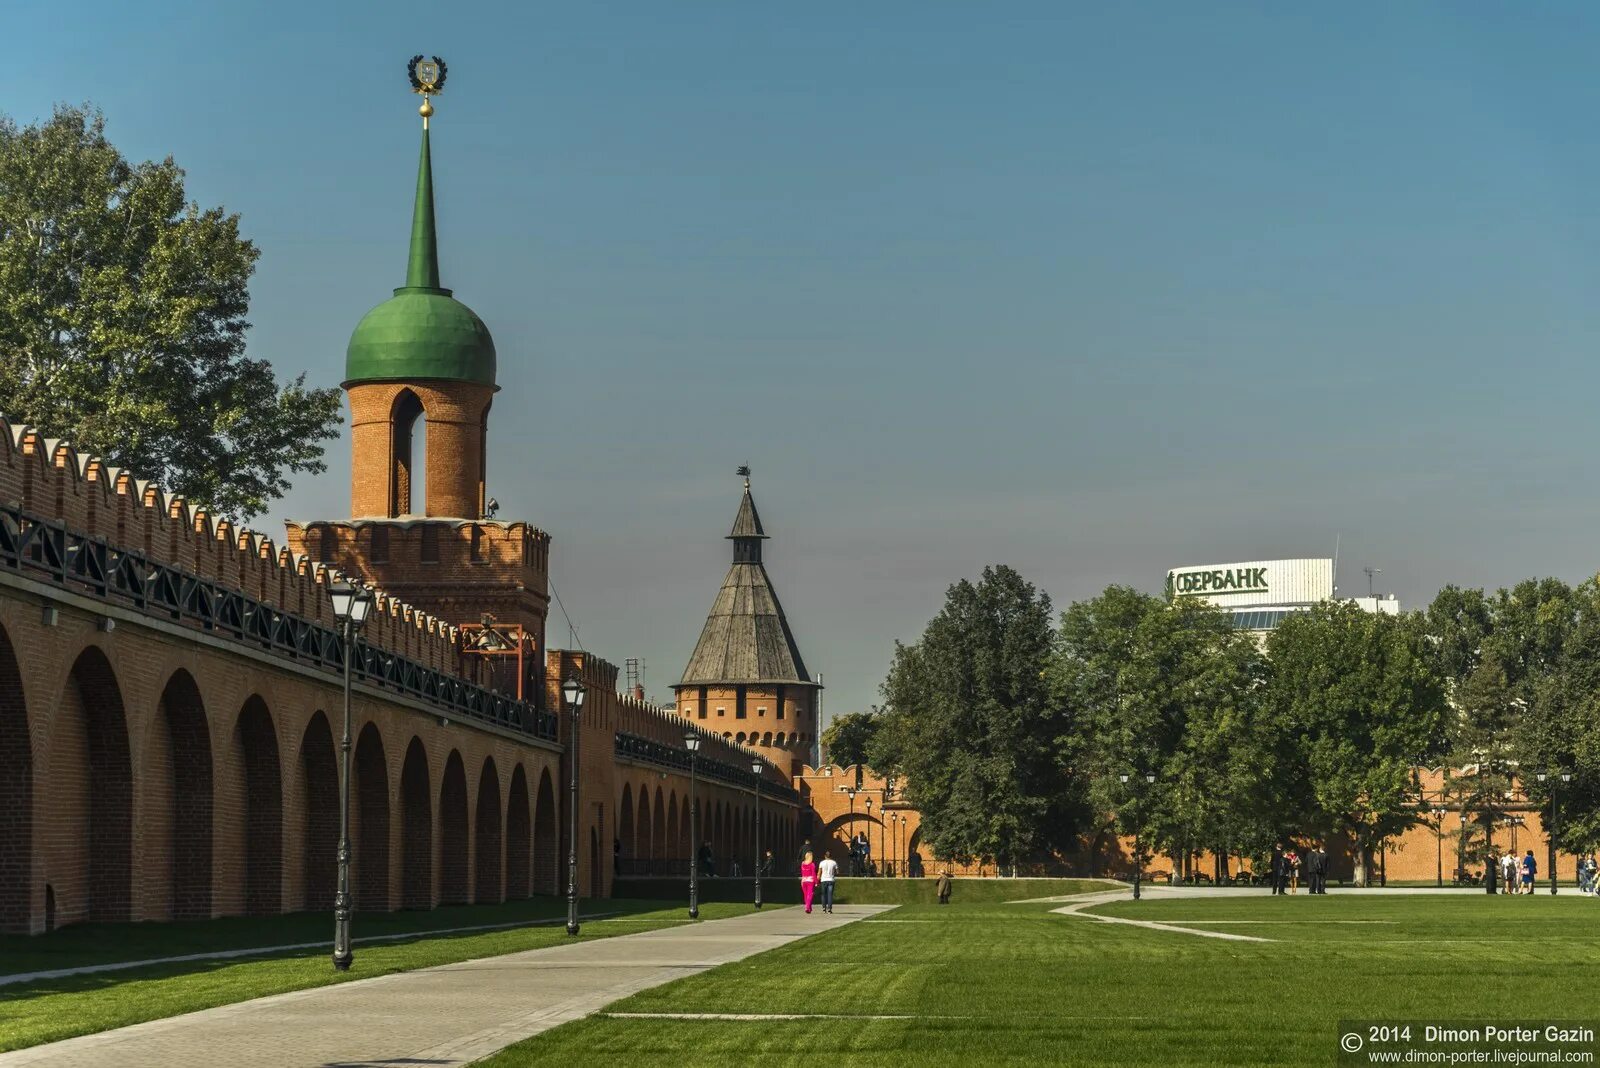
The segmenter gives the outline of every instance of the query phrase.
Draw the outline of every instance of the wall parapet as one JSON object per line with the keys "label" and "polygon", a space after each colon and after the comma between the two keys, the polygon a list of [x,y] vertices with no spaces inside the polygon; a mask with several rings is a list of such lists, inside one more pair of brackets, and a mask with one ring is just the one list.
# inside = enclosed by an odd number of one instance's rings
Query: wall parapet
{"label": "wall parapet", "polygon": [[[0,504],[49,523],[156,564],[186,573],[193,579],[240,592],[269,607],[325,627],[336,626],[325,587],[341,573],[275,543],[269,536],[214,516],[151,482],[30,427],[13,425],[0,414]],[[445,673],[459,672],[458,629],[380,590],[362,636],[367,642]]]}

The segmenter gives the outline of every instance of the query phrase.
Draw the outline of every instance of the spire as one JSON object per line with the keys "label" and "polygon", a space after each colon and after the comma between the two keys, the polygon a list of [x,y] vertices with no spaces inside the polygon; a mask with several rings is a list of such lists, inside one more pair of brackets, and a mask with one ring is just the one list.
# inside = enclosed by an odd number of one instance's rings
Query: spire
{"label": "spire", "polygon": [[760,541],[767,539],[751,495],[749,478],[750,470],[748,466],[741,466],[737,473],[744,477],[744,493],[731,532],[726,538],[735,542],[734,563],[761,563]]}
{"label": "spire", "polygon": [[440,289],[435,223],[429,133],[425,120],[422,139],[409,253],[406,287],[413,289]]}

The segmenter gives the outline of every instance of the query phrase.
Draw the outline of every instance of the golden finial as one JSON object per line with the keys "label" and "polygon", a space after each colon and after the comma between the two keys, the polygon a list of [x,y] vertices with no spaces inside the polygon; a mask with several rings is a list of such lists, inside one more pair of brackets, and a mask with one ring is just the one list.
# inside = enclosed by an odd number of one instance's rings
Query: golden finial
{"label": "golden finial", "polygon": [[408,76],[414,92],[423,96],[423,102],[419,109],[424,129],[428,129],[428,120],[434,112],[430,97],[438,94],[442,91],[447,75],[447,64],[437,56],[427,57],[419,54],[412,57],[408,65]]}

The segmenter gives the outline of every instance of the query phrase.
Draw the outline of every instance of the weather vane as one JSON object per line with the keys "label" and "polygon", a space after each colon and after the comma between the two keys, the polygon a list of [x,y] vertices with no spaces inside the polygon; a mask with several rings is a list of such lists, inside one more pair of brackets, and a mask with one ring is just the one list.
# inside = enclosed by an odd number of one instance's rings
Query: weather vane
{"label": "weather vane", "polygon": [[749,479],[751,472],[749,465],[742,465],[738,467],[736,474],[744,478],[745,482],[745,488],[749,490]]}
{"label": "weather vane", "polygon": [[428,121],[434,110],[430,100],[431,96],[442,92],[447,75],[447,65],[439,56],[426,57],[419,54],[412,57],[408,65],[408,75],[413,91],[423,96],[423,102],[419,110],[423,120],[424,129],[428,129]]}

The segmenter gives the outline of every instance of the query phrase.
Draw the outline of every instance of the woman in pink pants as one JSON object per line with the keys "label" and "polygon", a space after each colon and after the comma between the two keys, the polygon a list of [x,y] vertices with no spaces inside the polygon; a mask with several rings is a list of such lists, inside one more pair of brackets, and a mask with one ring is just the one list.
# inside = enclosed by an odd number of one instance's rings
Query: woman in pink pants
{"label": "woman in pink pants", "polygon": [[813,898],[815,889],[817,872],[812,853],[808,851],[804,854],[801,866],[801,876],[802,892],[806,913],[811,914]]}

